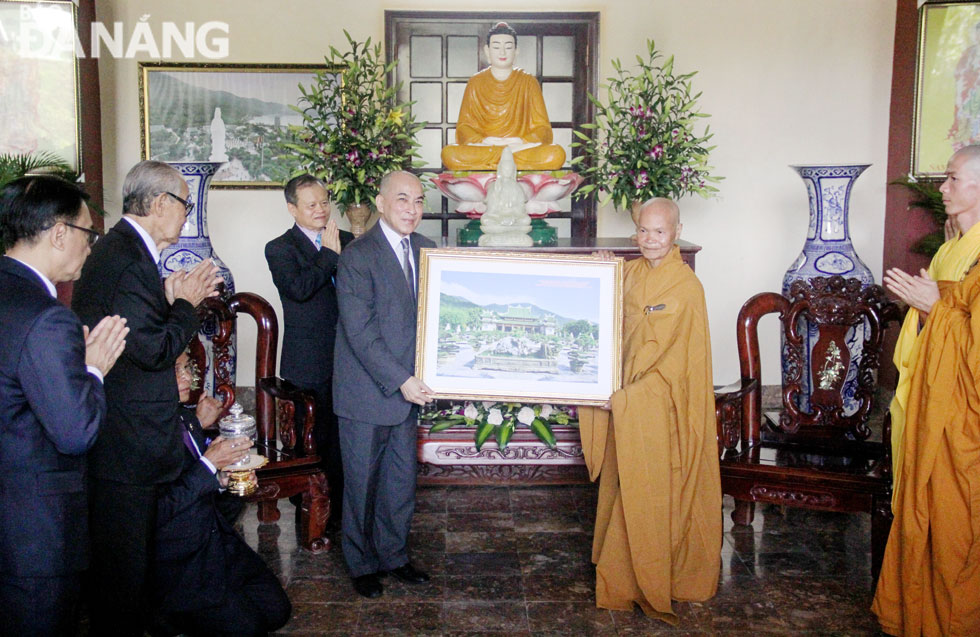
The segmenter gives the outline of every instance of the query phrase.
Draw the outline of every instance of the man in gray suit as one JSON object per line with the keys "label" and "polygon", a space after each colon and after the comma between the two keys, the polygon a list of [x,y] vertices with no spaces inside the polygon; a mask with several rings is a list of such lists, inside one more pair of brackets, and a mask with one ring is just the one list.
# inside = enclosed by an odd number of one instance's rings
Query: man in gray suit
{"label": "man in gray suit", "polygon": [[340,253],[336,279],[339,319],[335,349],[333,407],[339,419],[340,443],[344,474],[342,549],[356,591],[365,597],[376,598],[384,592],[379,578],[389,573],[405,582],[424,583],[430,578],[409,562],[407,542],[414,506],[416,471],[417,406],[431,402],[431,391],[414,373],[419,249],[436,245],[415,231],[425,209],[421,183],[411,172],[391,172],[383,178],[375,204],[381,216],[378,223]]}

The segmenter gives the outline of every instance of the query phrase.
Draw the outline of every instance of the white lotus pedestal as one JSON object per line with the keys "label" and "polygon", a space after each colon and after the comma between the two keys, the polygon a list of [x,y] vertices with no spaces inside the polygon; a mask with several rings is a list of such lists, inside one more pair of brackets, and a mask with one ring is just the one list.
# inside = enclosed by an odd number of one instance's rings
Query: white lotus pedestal
{"label": "white lotus pedestal", "polygon": [[552,427],[558,443],[552,450],[526,428],[521,427],[516,430],[506,449],[501,451],[495,442],[488,440],[478,452],[474,442],[474,428],[461,427],[448,429],[429,435],[427,425],[420,425],[418,436],[419,469],[418,480],[420,484],[490,484],[507,483],[580,484],[589,482],[577,427]]}
{"label": "white lotus pedestal", "polygon": [[[534,246],[557,246],[557,230],[544,220],[547,215],[561,210],[559,201],[568,196],[582,183],[583,178],[576,173],[568,171],[554,171],[542,173],[523,173],[516,178],[525,195],[525,211],[531,218],[532,229],[528,234],[532,238]],[[466,215],[472,220],[458,232],[457,246],[477,246],[481,233],[480,220],[486,209],[486,199],[490,186],[498,178],[494,171],[473,172],[444,172],[432,178],[433,183],[447,199],[458,202],[456,212]]]}

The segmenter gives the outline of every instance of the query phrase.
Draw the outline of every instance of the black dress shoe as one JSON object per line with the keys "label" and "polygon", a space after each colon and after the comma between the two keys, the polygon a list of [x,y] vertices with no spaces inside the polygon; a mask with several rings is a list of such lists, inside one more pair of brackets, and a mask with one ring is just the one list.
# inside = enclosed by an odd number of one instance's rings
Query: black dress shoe
{"label": "black dress shoe", "polygon": [[408,563],[387,572],[400,580],[409,583],[427,583],[430,579],[429,575],[417,569],[411,563]]}
{"label": "black dress shoe", "polygon": [[373,599],[381,596],[383,592],[383,587],[380,581],[377,573],[373,573],[352,578],[353,585],[357,593],[364,597]]}

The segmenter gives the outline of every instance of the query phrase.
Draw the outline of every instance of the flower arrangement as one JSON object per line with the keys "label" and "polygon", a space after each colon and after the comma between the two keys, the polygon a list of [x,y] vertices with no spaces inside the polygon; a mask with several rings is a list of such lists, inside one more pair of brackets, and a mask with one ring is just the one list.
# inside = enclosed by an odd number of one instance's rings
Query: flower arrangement
{"label": "flower arrangement", "polygon": [[318,73],[310,87],[299,86],[302,95],[299,105],[292,108],[303,115],[304,125],[291,127],[295,141],[282,144],[303,158],[297,174],[308,171],[324,181],[335,204],[343,211],[349,207],[365,204],[373,208],[381,178],[390,171],[410,168],[418,156],[416,134],[425,125],[414,120],[409,103],[396,103],[396,97],[401,85],[387,87],[386,78],[393,70],[398,61],[385,65],[382,60],[380,42],[371,47],[371,38],[359,44],[344,30],[351,50],[342,53],[332,46],[325,59],[328,69]]}
{"label": "flower arrangement", "polygon": [[526,405],[519,403],[485,401],[481,402],[450,403],[447,407],[445,403],[434,404],[420,415],[421,419],[432,422],[428,433],[435,433],[456,426],[465,426],[476,427],[475,442],[478,451],[492,434],[500,449],[506,448],[518,424],[525,425],[543,442],[553,449],[556,445],[556,438],[550,426],[574,424],[577,419],[577,409],[573,406],[557,406],[548,404]]}
{"label": "flower arrangement", "polygon": [[711,184],[721,179],[710,175],[711,168],[707,163],[712,146],[706,146],[712,135],[706,126],[700,137],[695,131],[695,121],[709,116],[697,110],[696,103],[701,94],[692,92],[691,78],[695,73],[673,75],[673,56],[661,63],[653,40],[647,40],[648,59],[637,56],[638,70],[634,73],[624,70],[618,58],[612,61],[616,75],[607,79],[607,103],[603,104],[593,95],[588,95],[596,110],[595,122],[581,125],[589,134],[575,130],[577,140],[571,145],[582,150],[571,162],[588,182],[573,195],[581,198],[598,189],[606,192],[603,205],[610,200],[621,209],[630,209],[631,203],[657,196],[677,198],[685,194],[698,194],[707,198],[718,191]]}

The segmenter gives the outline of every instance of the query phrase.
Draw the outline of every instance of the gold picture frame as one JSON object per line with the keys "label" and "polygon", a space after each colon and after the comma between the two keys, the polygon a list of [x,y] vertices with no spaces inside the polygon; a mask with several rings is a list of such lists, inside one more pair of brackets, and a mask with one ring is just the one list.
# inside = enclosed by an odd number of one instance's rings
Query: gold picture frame
{"label": "gold picture frame", "polygon": [[966,145],[980,142],[980,2],[925,3],[919,10],[919,39],[917,60],[911,172],[916,178],[942,178],[945,174],[947,161],[951,154]]}
{"label": "gold picture frame", "polygon": [[419,313],[416,356],[416,375],[433,390],[435,398],[601,405],[621,386],[622,259],[603,260],[587,255],[564,255],[443,248],[422,250],[419,268]]}
{"label": "gold picture frame", "polygon": [[[212,161],[211,156],[228,157],[228,163],[219,170],[211,184],[211,188],[280,189],[298,164],[298,159],[278,146],[279,142],[290,139],[289,124],[302,125],[302,115],[290,107],[298,105],[301,95],[298,85],[310,85],[316,73],[339,73],[339,68],[321,64],[222,64],[200,63],[139,63],[140,123],[142,158],[166,161]],[[225,140],[224,152],[215,154],[214,139],[217,133]]]}
{"label": "gold picture frame", "polygon": [[0,154],[50,153],[65,161],[73,171],[81,172],[81,118],[79,94],[79,68],[75,50],[78,15],[75,3],[70,0],[0,0],[0,84],[2,96],[0,100]]}

